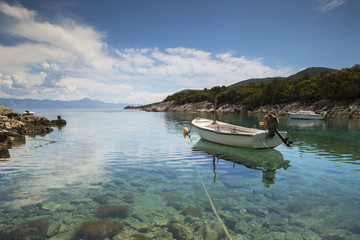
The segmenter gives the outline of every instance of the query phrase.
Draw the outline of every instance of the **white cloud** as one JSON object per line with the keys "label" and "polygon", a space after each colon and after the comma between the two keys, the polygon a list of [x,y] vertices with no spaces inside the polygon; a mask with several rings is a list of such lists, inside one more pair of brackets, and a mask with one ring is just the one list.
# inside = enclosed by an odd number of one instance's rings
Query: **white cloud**
{"label": "white cloud", "polygon": [[43,72],[40,72],[43,74],[44,78],[44,80],[41,86],[50,88],[59,86],[58,85],[58,84],[63,77],[64,79],[65,74],[64,73],[57,64],[54,63],[50,64],[46,62],[45,62],[41,64]]}
{"label": "white cloud", "polygon": [[19,5],[9,5],[5,3],[0,3],[0,16],[4,24],[0,24],[0,34],[17,39],[17,44],[9,46],[0,44],[0,97],[26,97],[42,99],[46,98],[51,99],[71,100],[86,97],[111,102],[146,103],[161,101],[169,94],[180,89],[191,88],[210,88],[216,85],[229,85],[250,78],[290,75],[293,71],[288,67],[280,67],[275,69],[264,65],[261,58],[251,59],[244,56],[237,57],[235,52],[228,52],[215,54],[207,51],[183,47],[169,48],[162,50],[156,47],[141,49],[132,48],[122,49],[111,49],[105,41],[106,36],[92,27],[81,25],[69,19],[65,19],[57,23],[40,21],[36,12],[27,9]]}
{"label": "white cloud", "polygon": [[342,5],[346,3],[346,0],[318,0],[318,5],[319,3],[318,10],[323,13],[324,13],[329,11]]}
{"label": "white cloud", "polygon": [[[248,78],[270,76],[285,76],[292,72],[292,68],[284,67],[277,69],[273,69],[267,66],[263,65],[261,58],[257,59],[248,59],[245,57],[236,57],[232,52],[214,55],[208,52],[195,49],[191,49],[179,47],[180,48],[169,48],[162,51],[157,48],[151,49],[147,49],[143,51],[132,49],[116,50],[117,54],[128,64],[124,68],[127,72],[136,73],[138,78],[151,78],[155,81],[164,81],[160,79],[165,79],[168,84],[181,84],[182,87],[195,87],[200,88],[207,87],[211,87],[215,85],[229,85]],[[137,62],[146,62],[146,65],[129,64]],[[126,54],[130,52],[135,54]]]}

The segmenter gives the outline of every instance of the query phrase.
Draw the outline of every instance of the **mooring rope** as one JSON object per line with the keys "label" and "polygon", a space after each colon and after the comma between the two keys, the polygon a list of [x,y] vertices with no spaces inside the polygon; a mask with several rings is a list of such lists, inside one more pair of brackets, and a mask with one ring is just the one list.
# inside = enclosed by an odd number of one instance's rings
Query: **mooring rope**
{"label": "mooring rope", "polygon": [[[355,193],[360,194],[360,191],[354,189],[347,186],[336,181],[323,176],[312,172],[304,168],[298,166],[294,166],[292,167],[298,168],[313,175],[335,184],[351,191]],[[269,147],[263,142],[261,143],[268,149],[277,157],[282,160],[284,158],[282,158],[277,154]]]}
{"label": "mooring rope", "polygon": [[229,240],[232,240],[232,238],[227,229],[225,224],[224,224],[222,220],[218,214],[216,209],[208,192],[206,188],[200,173],[195,160],[194,159],[194,163],[198,173],[200,179],[204,190],[208,198],[213,211],[219,221],[225,232]]}

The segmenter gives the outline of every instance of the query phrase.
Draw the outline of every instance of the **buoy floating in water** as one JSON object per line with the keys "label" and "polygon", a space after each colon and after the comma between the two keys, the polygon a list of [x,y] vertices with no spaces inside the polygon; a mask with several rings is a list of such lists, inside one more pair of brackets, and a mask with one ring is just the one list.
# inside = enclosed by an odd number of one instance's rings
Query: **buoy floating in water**
{"label": "buoy floating in water", "polygon": [[188,136],[189,132],[189,129],[186,127],[184,127],[183,132],[184,137]]}

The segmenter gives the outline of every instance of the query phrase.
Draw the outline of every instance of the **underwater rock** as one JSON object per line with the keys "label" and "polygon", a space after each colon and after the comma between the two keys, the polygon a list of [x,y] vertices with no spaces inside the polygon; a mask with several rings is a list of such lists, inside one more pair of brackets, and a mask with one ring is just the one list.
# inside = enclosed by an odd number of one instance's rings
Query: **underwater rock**
{"label": "underwater rock", "polygon": [[183,223],[185,218],[183,215],[174,215],[176,216],[172,216],[170,219],[170,223]]}
{"label": "underwater rock", "polygon": [[166,219],[156,219],[154,222],[156,226],[163,227],[167,225],[168,224],[168,220]]}
{"label": "underwater rock", "polygon": [[65,203],[61,204],[61,205],[58,210],[61,211],[69,212],[73,212],[75,210],[75,206],[71,204]]}
{"label": "underwater rock", "polygon": [[49,225],[49,220],[47,219],[43,219],[39,220],[35,220],[27,222],[22,223],[5,229],[6,230],[0,230],[0,239],[3,240],[17,240],[21,239],[32,240],[36,240],[43,239],[46,235]]}
{"label": "underwater rock", "polygon": [[51,237],[57,234],[58,234],[59,231],[62,224],[59,222],[55,222],[51,224],[50,225],[48,228],[46,235],[47,237]]}
{"label": "underwater rock", "polygon": [[132,182],[131,185],[131,186],[135,187],[138,191],[143,192],[145,192],[147,190],[147,186],[145,184],[141,183]]}
{"label": "underwater rock", "polygon": [[241,188],[245,188],[247,187],[245,182],[240,182],[242,183],[237,182],[234,182],[232,178],[224,177],[223,182],[224,185],[229,188],[234,189]]}
{"label": "underwater rock", "polygon": [[[286,238],[286,233],[284,232],[268,232],[270,233],[266,234],[264,239],[272,239],[281,240],[285,240],[290,239],[288,240],[293,240],[292,238]],[[301,240],[303,239],[302,237]],[[297,239],[293,239],[295,240]]]}
{"label": "underwater rock", "polygon": [[194,235],[193,230],[189,227],[188,226],[177,223],[172,223],[169,228],[168,231],[172,233],[174,238],[178,240],[186,240],[193,239],[194,237]]}
{"label": "underwater rock", "polygon": [[[285,239],[298,240],[303,240],[303,238],[301,234],[296,232],[287,231],[285,234]],[[328,239],[330,238],[326,238],[324,239]]]}
{"label": "underwater rock", "polygon": [[284,226],[286,225],[288,221],[287,219],[282,217],[279,215],[274,213],[270,213],[264,221],[262,225],[263,228],[268,228],[272,231],[276,230],[281,231],[282,231]]}
{"label": "underwater rock", "polygon": [[220,213],[219,215],[228,229],[234,229],[237,222],[237,220],[231,215],[227,213]]}
{"label": "underwater rock", "polygon": [[104,195],[98,195],[93,198],[94,201],[99,203],[102,204],[106,204],[107,202],[107,197]]}
{"label": "underwater rock", "polygon": [[203,238],[203,239],[210,240],[215,240],[219,239],[219,237],[216,231],[212,229],[211,229],[209,225],[205,225],[201,227],[200,231]]}
{"label": "underwater rock", "polygon": [[200,221],[197,217],[197,220],[193,221],[190,225],[194,230],[195,231],[199,231],[199,230],[203,225],[204,222],[201,220]]}
{"label": "underwater rock", "polygon": [[322,235],[322,239],[331,240],[345,240],[346,238],[342,233],[335,231],[333,231]]}
{"label": "underwater rock", "polygon": [[51,212],[55,212],[57,210],[61,207],[61,205],[55,202],[51,201],[49,202],[48,202],[44,204],[43,203],[42,209],[47,210]]}
{"label": "underwater rock", "polygon": [[250,227],[245,221],[241,220],[236,224],[235,229],[236,231],[241,233],[244,234],[248,231]]}
{"label": "underwater rock", "polygon": [[148,239],[145,235],[137,233],[133,234],[129,237],[132,237],[132,240],[147,240]]}
{"label": "underwater rock", "polygon": [[185,208],[181,213],[181,214],[185,216],[189,216],[189,215],[194,217],[198,217],[201,218],[203,214],[202,214],[200,210],[191,206],[189,206]]}
{"label": "underwater rock", "polygon": [[235,212],[240,210],[239,206],[230,204],[226,204],[220,208],[222,209],[220,210],[224,211]]}
{"label": "underwater rock", "polygon": [[140,222],[136,221],[134,222],[132,222],[131,225],[132,228],[136,229],[137,232],[142,233],[149,233],[150,231],[153,226]]}
{"label": "underwater rock", "polygon": [[129,203],[133,203],[134,201],[134,196],[129,194],[125,195],[124,194],[123,198],[125,202]]}
{"label": "underwater rock", "polygon": [[167,202],[167,206],[172,207],[177,210],[179,210],[183,208],[183,204],[184,200],[182,196],[172,195],[168,195],[164,197]]}
{"label": "underwater rock", "polygon": [[133,233],[123,232],[119,234],[114,237],[113,240],[146,240],[150,238],[147,237],[143,234],[137,233]]}
{"label": "underwater rock", "polygon": [[315,208],[321,204],[319,203],[308,202],[304,202],[296,201],[298,202],[289,203],[286,208],[289,213],[297,213],[307,211]]}
{"label": "underwater rock", "polygon": [[153,234],[153,238],[149,238],[151,239],[166,240],[172,240],[174,239],[172,233],[169,232],[165,229],[159,229],[161,230],[157,231]]}
{"label": "underwater rock", "polygon": [[269,213],[266,207],[250,207],[245,210],[249,213],[259,217],[264,217],[268,215]]}
{"label": "underwater rock", "polygon": [[321,238],[318,234],[314,232],[309,229],[303,229],[301,230],[301,234],[303,238],[303,239],[320,240],[324,238]]}
{"label": "underwater rock", "polygon": [[102,218],[125,218],[129,216],[130,214],[130,212],[127,206],[123,206],[107,205],[101,205],[103,206],[99,206],[95,214],[97,217]]}
{"label": "underwater rock", "polygon": [[14,195],[13,197],[13,192],[10,188],[10,190],[0,192],[0,201],[11,201],[15,199]]}
{"label": "underwater rock", "polygon": [[71,227],[69,225],[61,224],[60,228],[59,229],[58,234],[61,233],[59,234],[64,233],[65,233],[71,230],[70,229]]}
{"label": "underwater rock", "polygon": [[176,202],[170,202],[172,203],[168,203],[167,206],[172,207],[177,210],[179,210],[183,208],[184,207],[182,203]]}
{"label": "underwater rock", "polygon": [[360,223],[355,221],[356,222],[351,222],[346,225],[345,228],[346,229],[350,231],[354,234],[356,234],[360,235]]}
{"label": "underwater rock", "polygon": [[72,237],[73,240],[83,239],[90,240],[102,240],[106,238],[113,238],[114,236],[122,231],[124,227],[124,225],[118,222],[110,220],[93,220],[95,221],[90,221],[82,223],[79,228],[74,234]]}
{"label": "underwater rock", "polygon": [[286,195],[275,191],[265,191],[263,194],[264,196],[270,200],[287,200],[290,198]]}
{"label": "underwater rock", "polygon": [[269,212],[270,213],[274,213],[282,215],[286,215],[287,212],[286,211],[285,212],[283,208],[279,206],[274,204],[275,205],[268,205],[267,208]]}
{"label": "underwater rock", "polygon": [[205,210],[203,211],[211,212],[211,213],[213,212],[212,207],[209,201],[206,201],[199,204],[199,206]]}

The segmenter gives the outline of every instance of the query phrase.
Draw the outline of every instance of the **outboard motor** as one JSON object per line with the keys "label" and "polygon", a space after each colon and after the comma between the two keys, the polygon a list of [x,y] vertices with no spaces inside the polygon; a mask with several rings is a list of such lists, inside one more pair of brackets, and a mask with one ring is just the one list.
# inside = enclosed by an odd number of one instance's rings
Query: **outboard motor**
{"label": "outboard motor", "polygon": [[271,114],[270,115],[266,115],[264,118],[264,122],[266,130],[267,130],[270,137],[274,137],[276,133],[277,134],[285,145],[289,147],[293,143],[288,137],[284,138],[278,130],[278,126],[279,122],[277,117],[275,115]]}

